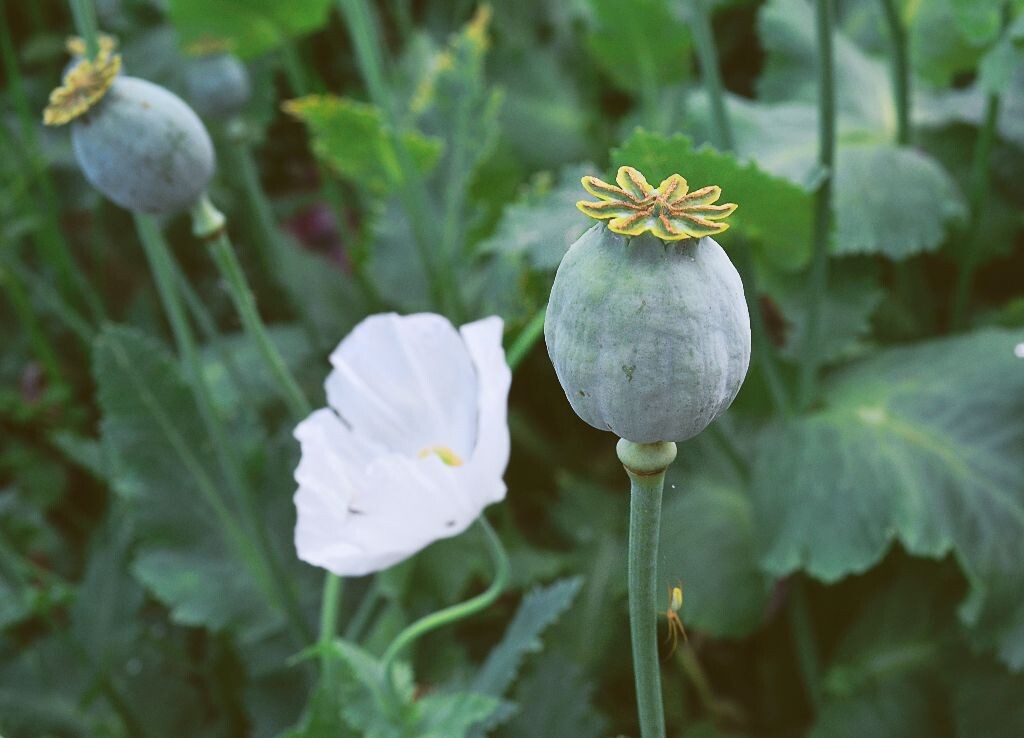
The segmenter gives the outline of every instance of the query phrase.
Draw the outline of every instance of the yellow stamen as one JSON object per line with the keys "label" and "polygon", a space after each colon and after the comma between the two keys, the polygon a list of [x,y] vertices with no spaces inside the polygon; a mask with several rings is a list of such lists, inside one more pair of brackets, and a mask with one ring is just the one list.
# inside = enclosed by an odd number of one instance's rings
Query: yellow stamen
{"label": "yellow stamen", "polygon": [[441,445],[436,445],[425,448],[418,453],[418,458],[426,458],[435,453],[446,465],[454,467],[462,466],[464,462],[451,448]]}

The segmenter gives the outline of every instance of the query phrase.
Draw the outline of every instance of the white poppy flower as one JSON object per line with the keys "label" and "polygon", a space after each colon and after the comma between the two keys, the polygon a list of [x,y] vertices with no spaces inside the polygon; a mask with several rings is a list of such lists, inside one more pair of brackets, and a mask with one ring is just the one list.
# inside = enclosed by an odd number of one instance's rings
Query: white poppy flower
{"label": "white poppy flower", "polygon": [[462,326],[458,331],[443,316],[380,314],[364,319],[341,343],[330,357],[334,369],[325,381],[329,407],[315,411],[295,429],[302,448],[302,457],[294,475],[299,487],[294,498],[298,514],[295,538],[299,559],[343,576],[358,576],[391,567],[435,541],[463,532],[489,504],[502,500],[507,490],[502,478],[508,461],[510,442],[507,420],[507,400],[511,377],[502,346],[502,319],[491,317]]}

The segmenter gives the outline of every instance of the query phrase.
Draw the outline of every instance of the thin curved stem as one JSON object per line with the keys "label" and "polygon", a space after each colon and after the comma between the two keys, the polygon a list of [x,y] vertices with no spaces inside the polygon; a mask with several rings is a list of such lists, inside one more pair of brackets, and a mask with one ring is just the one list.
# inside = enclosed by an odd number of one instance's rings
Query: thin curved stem
{"label": "thin curved stem", "polygon": [[481,515],[478,520],[479,526],[483,529],[495,567],[495,576],[490,586],[482,593],[470,599],[423,617],[406,627],[387,648],[382,658],[385,673],[389,672],[392,663],[399,653],[428,632],[471,616],[489,607],[502,593],[507,585],[510,574],[510,566],[507,554],[500,539],[485,517]]}
{"label": "thin curved stem", "polygon": [[665,738],[665,724],[662,700],[657,634],[658,591],[657,568],[662,500],[666,469],[676,455],[675,443],[638,444],[622,439],[617,443],[617,453],[631,481],[628,559],[628,581],[630,624],[638,715],[642,738]]}
{"label": "thin curved stem", "polygon": [[799,389],[799,407],[804,410],[814,401],[821,358],[822,305],[828,286],[828,270],[830,235],[832,220],[832,191],[834,175],[836,109],[834,78],[832,0],[816,0],[816,32],[818,49],[819,91],[818,109],[819,141],[818,163],[825,174],[815,196],[815,209],[813,253],[810,275],[810,302],[808,310],[806,339],[803,346]]}

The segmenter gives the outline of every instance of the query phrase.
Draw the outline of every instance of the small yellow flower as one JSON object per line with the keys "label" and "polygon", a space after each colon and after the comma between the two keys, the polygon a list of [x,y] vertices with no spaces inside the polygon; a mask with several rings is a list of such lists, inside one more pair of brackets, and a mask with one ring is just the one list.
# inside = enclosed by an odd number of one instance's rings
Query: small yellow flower
{"label": "small yellow flower", "polygon": [[586,191],[598,198],[598,202],[579,201],[576,206],[583,212],[594,219],[610,219],[608,229],[623,235],[636,236],[648,231],[665,242],[716,235],[726,230],[730,226],[722,221],[738,208],[734,203],[715,204],[721,196],[721,187],[710,185],[689,193],[687,181],[680,174],[674,174],[661,182],[657,188],[651,186],[639,171],[629,166],[621,166],[616,175],[616,187],[592,176],[584,176],[581,181]]}

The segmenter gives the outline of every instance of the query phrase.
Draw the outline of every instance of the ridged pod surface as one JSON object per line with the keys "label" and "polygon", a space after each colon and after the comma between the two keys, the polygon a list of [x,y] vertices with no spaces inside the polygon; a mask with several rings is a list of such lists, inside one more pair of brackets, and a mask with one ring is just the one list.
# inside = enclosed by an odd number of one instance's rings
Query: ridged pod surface
{"label": "ridged pod surface", "polygon": [[574,243],[562,260],[552,288],[545,326],[545,340],[555,371],[573,409],[588,424],[637,443],[686,440],[699,433],[733,403],[747,372],[751,347],[749,316],[740,277],[722,248],[711,237],[665,242],[649,234],[630,238],[613,233],[603,224],[596,224]]}
{"label": "ridged pod surface", "polygon": [[89,182],[115,203],[129,210],[155,214],[176,212],[192,205],[206,189],[215,169],[214,149],[207,131],[194,111],[178,97],[160,86],[138,78],[119,76],[95,106],[72,122],[72,142],[77,161]]}

